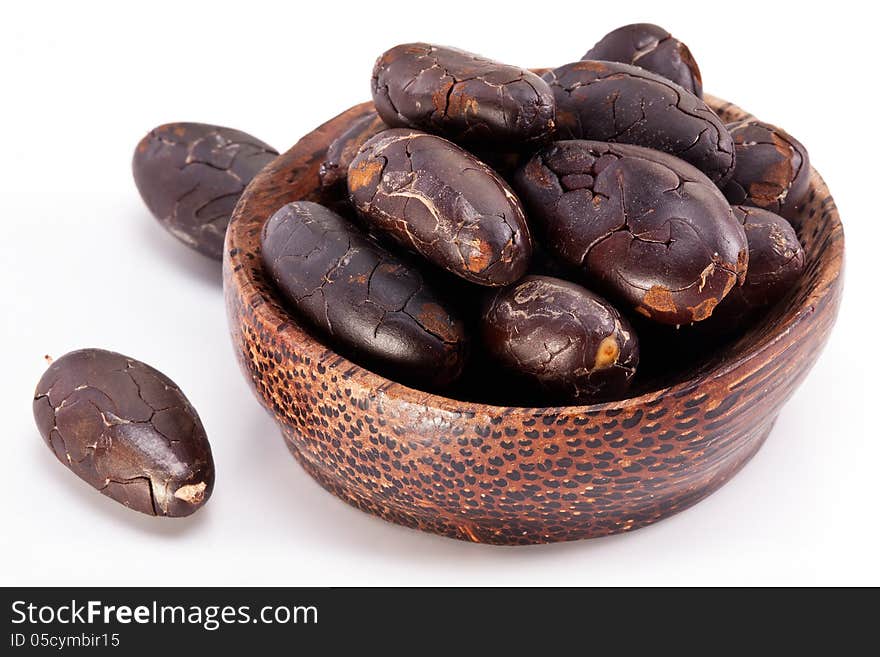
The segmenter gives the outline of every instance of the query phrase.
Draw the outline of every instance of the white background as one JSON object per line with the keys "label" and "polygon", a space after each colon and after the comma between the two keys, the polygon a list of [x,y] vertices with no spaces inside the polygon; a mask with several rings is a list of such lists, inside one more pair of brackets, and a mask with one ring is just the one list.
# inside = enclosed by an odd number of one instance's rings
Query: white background
{"label": "white background", "polygon": [[[0,424],[3,517],[0,533],[0,584],[198,585],[483,584],[878,584],[878,431],[869,418],[878,412],[878,216],[876,35],[864,4],[836,2],[827,14],[789,3],[739,2],[727,13],[723,3],[589,2],[520,3],[456,2],[199,3],[154,1],[147,3],[6,3],[0,11],[0,187],[0,285],[2,305]],[[176,242],[148,215],[131,180],[130,159],[137,140],[153,126],[170,121],[203,121],[244,129],[283,150],[331,115],[369,97],[368,80],[375,57],[398,42],[422,40],[458,46],[522,66],[558,65],[577,59],[609,29],[638,20],[659,22],[688,44],[701,66],[706,90],[786,128],[806,145],[838,202],[847,236],[847,289],[837,327],[818,365],[781,414],[769,442],[740,475],[706,501],[662,523],[624,536],[570,544],[511,549],[461,543],[383,523],[343,504],[314,484],[291,459],[275,426],[252,396],[236,365],[227,332],[218,266]],[[96,345],[143,359],[174,378],[200,412],[214,448],[218,483],[209,505],[188,520],[155,519],[132,512],[95,492],[63,468],[44,445],[31,417],[31,393],[45,366],[43,356]]]}

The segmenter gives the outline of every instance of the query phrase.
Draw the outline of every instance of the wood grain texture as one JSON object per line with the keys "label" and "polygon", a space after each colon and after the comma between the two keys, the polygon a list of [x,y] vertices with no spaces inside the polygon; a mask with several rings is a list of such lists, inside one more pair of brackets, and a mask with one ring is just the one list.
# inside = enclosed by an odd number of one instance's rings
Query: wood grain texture
{"label": "wood grain texture", "polygon": [[[363,369],[325,347],[280,306],[262,270],[259,249],[260,227],[279,206],[294,200],[320,200],[318,171],[329,142],[372,106],[364,102],[314,130],[263,170],[247,188],[236,208],[226,238],[224,285],[230,327],[239,362],[258,399],[276,417],[292,454],[322,486],[356,507],[394,522],[464,540],[498,544],[526,544],[581,539],[628,531],[657,521],[697,503],[733,476],[763,444],[782,406],[810,370],[825,343],[836,317],[842,289],[844,246],[842,226],[831,195],[817,171],[812,170],[809,200],[794,220],[807,255],[806,271],[795,291],[745,336],[664,387],[625,400],[590,406],[537,408],[503,407],[458,401],[408,388]],[[748,115],[733,105],[707,95],[706,100],[728,122]]]}

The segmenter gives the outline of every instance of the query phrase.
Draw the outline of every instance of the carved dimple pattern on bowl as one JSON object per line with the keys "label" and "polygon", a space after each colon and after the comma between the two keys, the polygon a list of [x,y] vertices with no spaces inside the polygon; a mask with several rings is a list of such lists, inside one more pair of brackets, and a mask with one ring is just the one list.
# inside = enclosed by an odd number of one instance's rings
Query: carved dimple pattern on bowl
{"label": "carved dimple pattern on bowl", "polygon": [[[391,521],[461,539],[502,544],[520,544],[578,539],[626,531],[649,524],[690,506],[723,485],[756,452],[768,434],[780,408],[812,366],[826,340],[836,314],[841,285],[842,233],[832,198],[814,171],[809,201],[796,220],[808,259],[808,270],[794,293],[759,325],[725,351],[721,362],[680,384],[635,398],[600,406],[541,409],[505,408],[448,400],[406,388],[355,366],[308,336],[276,301],[259,268],[258,234],[263,221],[281,204],[297,198],[316,198],[317,170],[329,139],[352,117],[366,110],[364,104],[316,130],[269,167],[252,183],[236,210],[227,238],[228,254],[224,264],[226,296],[232,334],[241,365],[261,401],[276,416],[292,454],[322,486],[357,507]],[[728,122],[744,115],[739,109],[711,100]]]}

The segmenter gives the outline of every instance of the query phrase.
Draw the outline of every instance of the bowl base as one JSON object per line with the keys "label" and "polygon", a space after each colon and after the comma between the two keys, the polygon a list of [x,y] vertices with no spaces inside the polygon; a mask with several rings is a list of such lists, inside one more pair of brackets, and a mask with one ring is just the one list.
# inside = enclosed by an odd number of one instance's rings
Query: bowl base
{"label": "bowl base", "polygon": [[571,528],[557,534],[538,530],[535,526],[517,525],[516,519],[469,518],[465,517],[452,518],[439,516],[415,515],[394,505],[362,494],[358,488],[347,486],[336,477],[329,476],[317,465],[311,462],[296,445],[296,441],[283,432],[287,447],[304,470],[326,490],[355,508],[393,523],[463,541],[497,545],[522,545],[543,544],[595,538],[626,532],[652,524],[689,508],[712,494],[744,467],[759,450],[771,432],[776,420],[775,415],[765,425],[756,428],[748,438],[741,441],[735,454],[730,454],[715,467],[704,472],[702,477],[674,495],[657,496],[648,507],[638,510],[638,520],[621,520],[611,523],[586,520],[581,531],[572,534]]}

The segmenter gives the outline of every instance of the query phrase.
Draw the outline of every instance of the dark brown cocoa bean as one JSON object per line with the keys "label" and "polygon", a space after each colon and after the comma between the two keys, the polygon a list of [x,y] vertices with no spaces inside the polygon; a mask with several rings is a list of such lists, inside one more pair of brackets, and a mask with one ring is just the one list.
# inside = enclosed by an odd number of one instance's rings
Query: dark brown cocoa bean
{"label": "dark brown cocoa bean", "polygon": [[510,147],[519,143],[543,140],[551,135],[554,124],[555,102],[547,84],[537,75],[526,69],[502,64],[461,50],[423,43],[411,43],[397,46],[387,51],[378,59],[373,72],[372,85],[373,99],[379,114],[389,126],[415,128],[435,133],[459,142],[491,142]]}
{"label": "dark brown cocoa bean", "polygon": [[556,142],[543,148],[517,173],[514,181],[542,243],[568,264],[581,268],[589,281],[609,297],[660,323],[685,324],[706,319],[725,295],[745,276],[748,256],[745,233],[718,188],[694,167],[668,154],[636,146],[575,140]]}
{"label": "dark brown cocoa bean", "polygon": [[482,323],[482,335],[486,348],[508,371],[527,380],[546,391],[557,402],[587,403],[619,397],[626,391],[638,365],[638,341],[628,322],[605,300],[574,283],[551,277],[530,275],[515,284],[496,293],[488,304]]}
{"label": "dark brown cocoa bean", "polygon": [[598,60],[618,62],[638,66],[670,80],[696,96],[702,99],[702,83],[699,68],[687,46],[658,25],[639,23],[621,27],[607,34],[584,55],[583,60]]}
{"label": "dark brown cocoa bean", "polygon": [[733,175],[735,157],[733,140],[720,118],[699,98],[665,78],[635,66],[613,62],[580,61],[557,68],[544,76],[554,93],[557,105],[557,134],[562,139],[582,139],[639,145],[668,153],[683,159],[699,169],[717,184],[722,185]]}
{"label": "dark brown cocoa bean", "polygon": [[511,188],[491,169],[468,152],[441,137],[410,129],[391,129],[378,134],[366,142],[352,163],[348,175],[348,186],[353,205],[374,228],[390,235],[401,244],[438,266],[474,283],[490,286],[504,286],[522,277],[528,267],[532,247],[530,234],[521,205]]}
{"label": "dark brown cocoa bean", "polygon": [[736,163],[732,178],[723,189],[731,204],[744,204],[762,208],[787,218],[792,217],[806,196],[809,185],[810,167],[808,153],[802,144],[780,128],[754,119],[748,119],[726,125],[735,143]]}
{"label": "dark brown cocoa bean", "polygon": [[211,449],[198,414],[178,387],[166,376],[144,363],[117,353],[98,349],[85,349],[72,352],[52,362],[36,388],[33,409],[37,425],[48,446],[64,465],[103,494],[137,511],[155,516],[187,516],[203,505],[211,495],[215,476]]}
{"label": "dark brown cocoa bean", "polygon": [[311,202],[295,202],[286,205],[276,212],[264,226],[261,241],[262,257],[265,268],[288,304],[345,354],[397,380],[434,388],[446,386],[461,374],[467,351],[467,340],[463,323],[452,309],[426,282],[418,270],[365,236],[346,220],[325,207]]}
{"label": "dark brown cocoa bean", "polygon": [[754,317],[757,312],[775,304],[792,288],[802,273],[805,265],[805,253],[792,226],[782,217],[760,208],[745,206],[732,206],[734,215],[744,228],[749,248],[749,265],[743,285],[734,287],[716,310],[721,319],[736,323],[743,323]]}
{"label": "dark brown cocoa bean", "polygon": [[349,165],[363,144],[374,135],[389,128],[375,112],[369,112],[353,122],[349,128],[329,145],[325,159],[319,170],[319,176],[322,186],[326,189],[340,186],[344,187]]}
{"label": "dark brown cocoa bean", "polygon": [[221,260],[226,229],[233,209],[245,187],[260,170],[278,155],[277,151],[258,139],[238,130],[199,123],[173,123],[156,127],[139,142],[133,157],[133,172],[136,185],[149,210],[168,231],[188,246],[205,255]]}

